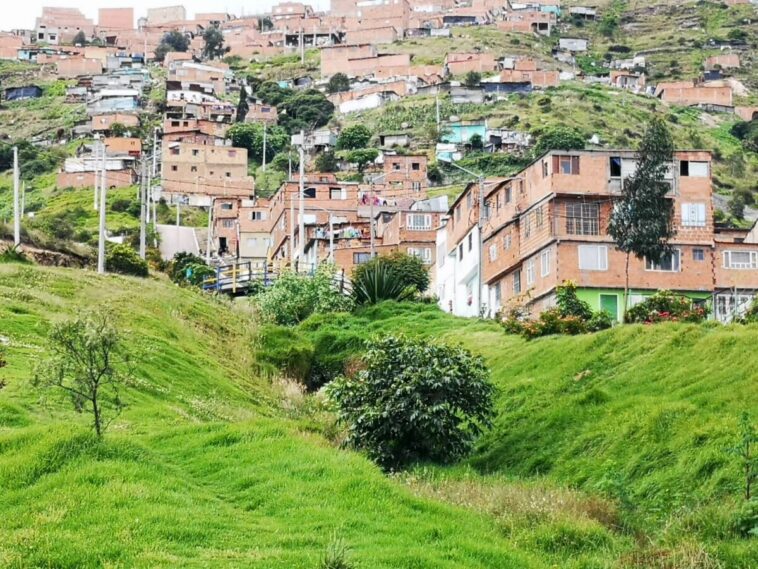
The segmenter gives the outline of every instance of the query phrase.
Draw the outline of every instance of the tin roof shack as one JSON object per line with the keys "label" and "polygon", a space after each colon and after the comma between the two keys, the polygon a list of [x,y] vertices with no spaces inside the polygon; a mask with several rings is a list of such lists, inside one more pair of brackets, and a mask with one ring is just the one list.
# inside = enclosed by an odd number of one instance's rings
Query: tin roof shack
{"label": "tin roof shack", "polygon": [[485,144],[485,149],[494,152],[498,151],[518,154],[522,154],[530,148],[533,143],[533,139],[532,135],[528,133],[505,129],[488,129]]}
{"label": "tin roof shack", "polygon": [[589,43],[589,39],[579,38],[559,38],[559,49],[562,51],[572,53],[582,53],[588,50]]}
{"label": "tin roof shack", "polygon": [[291,146],[299,146],[303,145],[306,153],[311,154],[316,154],[327,151],[336,147],[337,134],[329,129],[323,129],[306,134],[304,144],[302,138],[299,133],[291,135]]}
{"label": "tin roof shack", "polygon": [[31,85],[33,86],[11,87],[4,89],[3,94],[3,100],[10,102],[39,98],[43,95],[43,91],[40,87]]}
{"label": "tin roof shack", "polygon": [[[96,173],[102,166],[102,160],[90,154],[86,156],[66,159],[63,168],[56,176],[56,187],[61,188],[91,188],[95,186]],[[134,184],[136,180],[135,169],[135,158],[130,156],[111,156],[106,158],[106,184],[108,188],[119,188],[128,187]]]}
{"label": "tin roof shack", "polygon": [[597,17],[597,10],[593,7],[578,6],[574,6],[569,8],[569,13],[572,18],[578,20],[583,20],[594,21]]}

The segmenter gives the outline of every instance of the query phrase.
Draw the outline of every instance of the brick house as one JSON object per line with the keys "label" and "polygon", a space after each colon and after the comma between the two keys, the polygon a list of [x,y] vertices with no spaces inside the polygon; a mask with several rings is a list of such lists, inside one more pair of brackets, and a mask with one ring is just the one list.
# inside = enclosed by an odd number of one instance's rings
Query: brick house
{"label": "brick house", "polygon": [[455,76],[460,76],[472,71],[480,73],[486,73],[494,71],[498,68],[494,55],[491,53],[476,52],[472,53],[447,53],[445,60],[445,66],[448,74]]}
{"label": "brick house", "polygon": [[126,8],[99,8],[98,19],[98,31],[121,31],[134,29],[134,9],[130,7]]}
{"label": "brick house", "polygon": [[76,57],[57,60],[57,74],[58,78],[65,78],[67,79],[99,74],[103,72],[104,62],[99,59],[88,59]]}
{"label": "brick house", "polygon": [[[626,255],[617,250],[607,231],[614,198],[619,195],[624,179],[632,173],[636,165],[633,151],[605,151],[549,152],[517,174],[514,178],[488,184],[485,193],[485,227],[482,238],[482,271],[486,306],[490,314],[514,302],[524,302],[535,314],[553,305],[556,286],[567,280],[577,282],[580,296],[595,310],[606,309],[617,321],[623,314]],[[669,179],[676,234],[672,241],[674,252],[659,263],[631,258],[629,266],[630,306],[658,289],[669,289],[701,301],[709,300],[719,287],[730,286],[744,290],[758,289],[758,247],[719,237],[713,219],[710,153],[702,151],[676,151]],[[464,244],[479,213],[475,201],[476,188],[470,185],[451,210],[445,234],[449,261],[456,262],[457,248]],[[443,308],[460,305],[453,290],[440,295]],[[470,207],[463,212],[454,211],[467,203]]]}
{"label": "brick house", "polygon": [[209,205],[211,198],[229,196],[250,198],[254,197],[254,178],[248,176],[247,149],[175,142],[164,145],[162,153],[162,180],[163,192],[173,198],[180,196],[188,199],[198,205]]}
{"label": "brick house", "polygon": [[93,116],[91,122],[92,131],[96,133],[109,132],[114,124],[120,124],[128,128],[139,127],[139,116],[131,114],[114,113],[112,114],[105,114]]}
{"label": "brick house", "polygon": [[429,158],[425,155],[398,155],[384,154],[384,182],[386,189],[385,195],[392,197],[410,197],[416,200],[424,200],[427,196],[428,185],[427,171]]}

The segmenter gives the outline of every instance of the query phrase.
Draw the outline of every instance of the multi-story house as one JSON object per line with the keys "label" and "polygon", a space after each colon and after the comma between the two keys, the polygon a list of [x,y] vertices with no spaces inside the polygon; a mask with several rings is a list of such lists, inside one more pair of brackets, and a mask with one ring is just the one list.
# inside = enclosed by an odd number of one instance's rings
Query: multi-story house
{"label": "multi-story house", "polygon": [[253,198],[255,194],[254,178],[248,176],[247,149],[199,144],[173,142],[164,145],[162,155],[162,194],[170,199],[179,199],[192,205],[209,206],[214,197],[234,197]]}
{"label": "multi-story house", "polygon": [[[607,230],[614,202],[620,194],[624,180],[635,171],[635,153],[628,151],[553,151],[540,158],[513,178],[488,185],[485,194],[481,265],[485,311],[491,314],[512,303],[524,303],[534,314],[554,305],[556,287],[566,280],[577,282],[579,296],[595,310],[605,310],[619,321],[624,311],[627,256],[617,249]],[[701,301],[709,300],[720,289],[736,290],[741,306],[758,286],[758,246],[753,232],[740,235],[715,230],[713,216],[710,153],[702,151],[677,151],[667,177],[674,213],[675,236],[672,240],[673,252],[657,263],[632,256],[628,259],[629,307],[657,290],[668,289]],[[476,303],[476,275],[479,271],[475,220],[479,217],[475,201],[476,187],[471,185],[449,211],[448,229],[437,240],[445,244],[453,269],[438,268],[443,278],[438,278],[438,286],[449,287],[445,279],[452,272],[456,277],[454,290],[440,294],[442,307],[463,315],[473,315],[469,306]],[[724,299],[722,312],[730,310],[730,303]],[[464,265],[466,252],[474,258]]]}

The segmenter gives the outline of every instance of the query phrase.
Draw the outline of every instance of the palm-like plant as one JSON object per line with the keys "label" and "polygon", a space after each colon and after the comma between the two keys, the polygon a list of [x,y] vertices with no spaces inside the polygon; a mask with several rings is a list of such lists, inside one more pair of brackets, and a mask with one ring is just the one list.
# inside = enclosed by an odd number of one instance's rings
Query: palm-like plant
{"label": "palm-like plant", "polygon": [[356,279],[353,283],[353,292],[356,302],[360,304],[374,304],[384,300],[395,300],[400,299],[405,291],[404,285],[396,276],[391,268],[382,263],[375,263],[358,274]]}

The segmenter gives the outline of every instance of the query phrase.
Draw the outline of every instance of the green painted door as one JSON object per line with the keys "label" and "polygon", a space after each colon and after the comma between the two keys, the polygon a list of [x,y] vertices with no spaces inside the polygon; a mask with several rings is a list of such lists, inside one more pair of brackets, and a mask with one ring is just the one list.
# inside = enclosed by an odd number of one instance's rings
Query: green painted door
{"label": "green painted door", "polygon": [[612,295],[600,294],[600,309],[610,314],[614,320],[618,320],[618,295]]}

